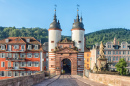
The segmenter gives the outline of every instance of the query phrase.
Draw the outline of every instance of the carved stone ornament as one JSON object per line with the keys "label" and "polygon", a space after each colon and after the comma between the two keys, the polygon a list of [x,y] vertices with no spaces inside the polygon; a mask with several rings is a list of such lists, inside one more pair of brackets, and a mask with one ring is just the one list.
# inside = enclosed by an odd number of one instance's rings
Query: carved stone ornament
{"label": "carved stone ornament", "polygon": [[95,64],[93,68],[93,72],[97,72],[98,70],[96,63]]}

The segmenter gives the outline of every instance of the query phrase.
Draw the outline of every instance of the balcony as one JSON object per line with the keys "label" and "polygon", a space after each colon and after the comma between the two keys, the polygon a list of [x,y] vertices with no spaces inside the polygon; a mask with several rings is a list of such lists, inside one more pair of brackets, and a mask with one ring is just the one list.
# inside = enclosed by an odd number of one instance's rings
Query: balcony
{"label": "balcony", "polygon": [[6,57],[6,60],[13,61],[25,61],[25,58],[12,58]]}
{"label": "balcony", "polygon": [[6,67],[6,70],[25,70],[25,68],[15,67]]}
{"label": "balcony", "polygon": [[10,50],[6,50],[6,52],[25,52],[27,50],[13,50],[15,51]]}

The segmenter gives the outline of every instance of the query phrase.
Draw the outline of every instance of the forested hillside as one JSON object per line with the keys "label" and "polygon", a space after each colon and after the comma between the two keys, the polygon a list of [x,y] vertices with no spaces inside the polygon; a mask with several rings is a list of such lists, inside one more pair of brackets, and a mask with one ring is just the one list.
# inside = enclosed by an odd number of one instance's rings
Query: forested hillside
{"label": "forested hillside", "polygon": [[42,44],[43,43],[48,41],[48,30],[46,29],[36,27],[38,28],[27,28],[23,27],[19,29],[18,29],[14,27],[4,27],[6,28],[0,27],[0,40],[8,37],[34,37],[38,40],[41,40]]}
{"label": "forested hillside", "polygon": [[[92,45],[96,43],[100,43],[98,42],[103,41],[103,43],[105,43],[109,41],[113,41],[114,37],[116,37],[119,42],[126,41],[129,43],[130,43],[130,31],[129,29],[119,28],[112,28],[110,29],[105,29],[98,31],[87,34],[85,34],[86,40],[86,46],[90,48],[91,48]],[[25,28],[25,27],[18,29],[14,27],[0,27],[0,39],[3,39],[9,37],[34,37],[39,40],[41,40],[42,44],[43,43],[48,41],[48,30],[46,29],[36,27],[38,28]],[[62,36],[62,39],[66,37],[70,39],[71,39],[70,36]]]}
{"label": "forested hillside", "polygon": [[119,42],[126,41],[129,43],[130,43],[130,30],[129,29],[119,28],[113,28],[109,29],[105,29],[91,33],[87,34],[85,34],[86,39],[86,43],[87,47],[91,47],[93,44],[98,43],[101,41],[103,41],[103,43],[105,43],[109,41],[113,41],[114,37],[116,37]]}

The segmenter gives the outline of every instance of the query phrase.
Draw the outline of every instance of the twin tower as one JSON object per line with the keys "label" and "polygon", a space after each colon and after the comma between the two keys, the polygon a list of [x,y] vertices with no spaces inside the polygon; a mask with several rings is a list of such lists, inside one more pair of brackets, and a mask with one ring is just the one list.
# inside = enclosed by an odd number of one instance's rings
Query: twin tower
{"label": "twin tower", "polygon": [[65,59],[69,59],[71,62],[71,74],[75,74],[74,75],[78,73],[79,72],[83,72],[84,68],[84,30],[85,32],[84,26],[82,20],[83,20],[81,15],[80,19],[79,17],[78,10],[77,11],[77,17],[78,18],[74,19],[74,22],[71,30],[72,32],[72,40],[68,41],[68,39],[61,40],[61,33],[62,29],[61,29],[59,20],[57,20],[56,15],[56,9],[55,11],[54,18],[52,23],[50,24],[50,28],[48,29],[49,35],[49,46],[48,50],[49,66],[48,64],[50,72],[53,72],[57,74],[61,74],[61,71],[63,67],[63,65],[62,61]]}
{"label": "twin tower", "polygon": [[[85,31],[83,22],[81,21],[83,20],[82,15],[79,20],[79,18],[78,9],[77,11],[77,17],[78,18],[74,19],[74,22],[71,30],[72,32],[72,36],[71,34],[72,38],[72,41],[74,41],[75,45],[78,49],[79,52],[84,52],[84,31]],[[54,18],[52,23],[50,24],[50,28],[48,29],[49,33],[49,52],[55,51],[55,47],[57,47],[57,44],[60,40],[61,42],[61,31],[62,31],[59,20],[57,22],[56,9],[55,11]]]}

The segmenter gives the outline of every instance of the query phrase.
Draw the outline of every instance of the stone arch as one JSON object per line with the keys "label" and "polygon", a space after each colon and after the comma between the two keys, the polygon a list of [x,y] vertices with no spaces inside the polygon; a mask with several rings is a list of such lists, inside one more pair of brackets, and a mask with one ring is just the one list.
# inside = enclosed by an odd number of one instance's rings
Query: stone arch
{"label": "stone arch", "polygon": [[66,54],[56,54],[55,63],[55,67],[56,75],[60,75],[62,70],[61,65],[61,61],[64,59],[69,59],[71,62],[71,75],[77,75],[77,53],[72,53],[71,55],[69,54],[64,53]]}
{"label": "stone arch", "polygon": [[[71,74],[72,66],[72,60],[67,58],[63,58],[61,61],[61,70],[64,70],[66,74]],[[66,65],[62,65],[65,64],[62,62],[67,61],[67,64]]]}

